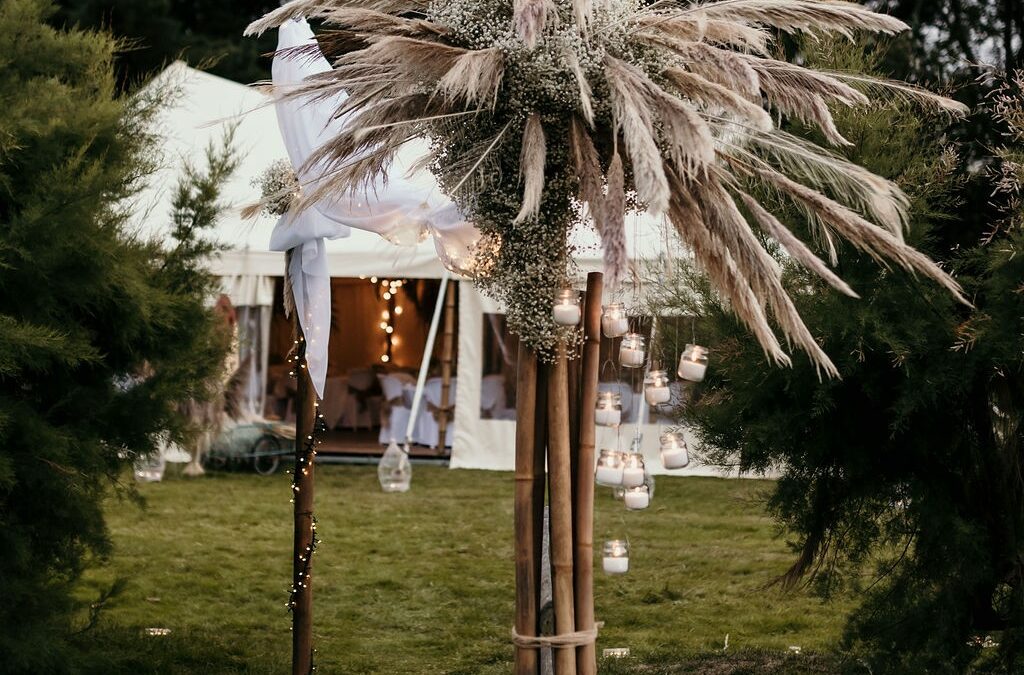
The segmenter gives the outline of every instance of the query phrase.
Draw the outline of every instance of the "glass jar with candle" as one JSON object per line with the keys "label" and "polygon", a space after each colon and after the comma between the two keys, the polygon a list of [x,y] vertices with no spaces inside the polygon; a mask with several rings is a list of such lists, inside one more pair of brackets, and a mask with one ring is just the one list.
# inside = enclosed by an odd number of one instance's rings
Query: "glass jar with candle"
{"label": "glass jar with candle", "polygon": [[701,346],[688,343],[680,358],[678,373],[679,377],[685,380],[693,382],[700,382],[704,380],[705,375],[708,363],[708,348]]}
{"label": "glass jar with candle", "polygon": [[640,510],[647,509],[650,504],[650,492],[647,483],[639,486],[627,489],[624,494],[624,501],[625,505],[628,510]]}
{"label": "glass jar with candle", "polygon": [[669,387],[669,379],[667,371],[663,370],[650,370],[645,377],[645,385],[644,389],[645,399],[648,405],[655,406],[664,404],[669,402],[671,398],[671,393]]}
{"label": "glass jar with candle", "polygon": [[638,452],[632,452],[625,456],[622,468],[622,478],[621,482],[624,488],[629,488],[637,487],[644,484],[646,476],[645,465],[643,455]]}
{"label": "glass jar with candle", "polygon": [[603,546],[603,569],[606,574],[623,574],[629,571],[629,546],[627,540],[607,540]]}
{"label": "glass jar with candle", "polygon": [[598,426],[617,427],[621,424],[622,414],[621,396],[618,392],[604,391],[598,393],[595,415],[595,421]]}
{"label": "glass jar with candle", "polygon": [[412,473],[412,468],[409,458],[407,449],[403,450],[392,440],[383,454],[378,464],[378,476],[381,487],[384,492],[406,492],[410,488]]}
{"label": "glass jar with candle", "polygon": [[609,338],[615,338],[620,337],[629,332],[629,323],[624,303],[618,302],[603,305],[603,309],[601,322],[603,335]]}
{"label": "glass jar with candle", "polygon": [[608,449],[602,449],[598,459],[595,475],[595,479],[598,484],[608,486],[617,487],[622,485],[625,455],[621,451]]}
{"label": "glass jar with candle", "polygon": [[688,448],[684,437],[681,432],[671,431],[662,434],[660,438],[661,450],[661,457],[664,468],[669,470],[685,468],[689,463]]}
{"label": "glass jar with candle", "polygon": [[634,368],[642,368],[645,362],[645,341],[643,336],[637,333],[630,333],[623,337],[620,345],[619,354],[619,362],[623,367]]}
{"label": "glass jar with candle", "polygon": [[580,305],[579,294],[575,289],[569,288],[558,290],[553,308],[553,319],[556,324],[564,326],[574,326],[578,324],[581,318],[581,309]]}

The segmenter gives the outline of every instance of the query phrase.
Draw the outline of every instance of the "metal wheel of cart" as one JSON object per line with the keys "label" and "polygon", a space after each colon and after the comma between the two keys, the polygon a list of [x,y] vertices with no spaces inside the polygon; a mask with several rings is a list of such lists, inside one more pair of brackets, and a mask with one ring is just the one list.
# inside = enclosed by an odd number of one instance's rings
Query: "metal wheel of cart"
{"label": "metal wheel of cart", "polygon": [[253,463],[253,467],[256,472],[261,475],[270,475],[276,472],[280,464],[281,446],[278,438],[270,434],[266,434],[260,438],[252,448]]}

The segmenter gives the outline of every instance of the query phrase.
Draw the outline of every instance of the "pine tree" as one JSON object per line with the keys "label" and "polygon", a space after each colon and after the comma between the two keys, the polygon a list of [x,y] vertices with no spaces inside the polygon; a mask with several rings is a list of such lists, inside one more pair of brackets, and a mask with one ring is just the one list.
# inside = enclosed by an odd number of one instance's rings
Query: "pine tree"
{"label": "pine tree", "polygon": [[[795,540],[796,562],[779,580],[782,587],[810,583],[825,593],[844,587],[863,592],[864,602],[848,624],[846,645],[863,649],[876,672],[961,672],[997,650],[1009,673],[1024,667],[1024,482],[1021,463],[1024,404],[1024,247],[1019,196],[1024,165],[1012,147],[987,161],[1002,166],[1001,193],[992,201],[1011,211],[1002,219],[986,204],[973,204],[974,218],[953,218],[973,194],[993,194],[947,144],[942,125],[913,111],[889,109],[842,114],[842,130],[855,144],[851,159],[901,183],[913,201],[907,241],[954,270],[975,307],[963,307],[935,288],[849,248],[839,247],[837,271],[862,298],[842,297],[778,253],[799,310],[839,369],[843,379],[822,379],[806,358],[795,356],[793,369],[774,368],[695,268],[685,266],[664,300],[696,318],[698,340],[712,348],[712,368],[682,412],[682,421],[694,426],[709,460],[753,471],[775,470],[781,473],[767,504]],[[1009,142],[1021,146],[1024,111],[1019,87],[1004,101],[1001,119],[1016,127]],[[802,213],[791,213],[786,222],[810,242],[816,240]],[[683,335],[665,334],[665,347],[690,340],[691,325],[684,321]],[[988,634],[1001,648],[982,652],[978,643]]]}
{"label": "pine tree", "polygon": [[149,94],[127,99],[116,95],[112,60],[119,44],[108,35],[79,30],[59,31],[46,24],[54,11],[44,0],[4,0],[0,5],[0,96],[4,109],[0,122],[0,665],[6,673],[71,672],[65,638],[72,627],[74,606],[70,589],[85,564],[110,552],[101,503],[112,487],[124,491],[123,472],[134,456],[153,450],[161,434],[181,435],[188,430],[174,412],[174,402],[207,395],[203,383],[221,368],[228,341],[207,303],[215,281],[198,263],[209,248],[196,239],[216,214],[217,184],[233,166],[228,156],[215,153],[208,173],[195,172],[176,199],[178,246],[167,251],[161,243],[143,241],[131,233],[128,206],[149,170],[154,140],[146,129],[160,98]]}

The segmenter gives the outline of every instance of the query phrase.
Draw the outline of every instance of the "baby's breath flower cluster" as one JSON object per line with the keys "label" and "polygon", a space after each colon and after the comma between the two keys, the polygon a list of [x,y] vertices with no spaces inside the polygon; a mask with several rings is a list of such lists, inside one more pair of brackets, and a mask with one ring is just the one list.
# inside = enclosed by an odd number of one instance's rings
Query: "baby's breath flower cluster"
{"label": "baby's breath flower cluster", "polygon": [[280,216],[285,214],[293,202],[300,194],[300,185],[290,162],[284,159],[279,159],[270,165],[252,181],[252,185],[260,190],[262,209],[265,214],[272,216]]}

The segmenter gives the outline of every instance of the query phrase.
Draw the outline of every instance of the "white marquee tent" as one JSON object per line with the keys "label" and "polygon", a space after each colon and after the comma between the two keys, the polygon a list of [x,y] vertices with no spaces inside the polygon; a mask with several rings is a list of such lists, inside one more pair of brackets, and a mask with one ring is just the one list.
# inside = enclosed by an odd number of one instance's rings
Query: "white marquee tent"
{"label": "white marquee tent", "polygon": [[[170,106],[163,110],[157,121],[163,154],[161,168],[137,201],[137,226],[143,236],[166,237],[170,227],[169,214],[174,189],[185,162],[202,167],[207,146],[220,144],[228,127],[235,125],[233,145],[242,158],[240,167],[226,185],[222,196],[228,208],[212,236],[226,248],[211,264],[212,271],[223,279],[223,288],[239,311],[241,324],[249,317],[261,359],[252,362],[254,409],[261,410],[266,384],[266,365],[269,318],[275,279],[284,273],[283,254],[269,251],[270,236],[276,221],[268,215],[245,221],[238,211],[259,197],[251,182],[273,162],[287,157],[274,110],[267,95],[258,90],[193,69],[176,61],[157,80],[175,85],[178,93]],[[482,342],[486,314],[500,313],[501,309],[466,282],[459,282],[459,334],[454,433],[450,467],[501,470],[512,470],[514,459],[514,421],[481,418]],[[379,276],[428,279],[441,278],[444,270],[430,238],[412,246],[398,246],[373,233],[353,229],[350,237],[327,241],[329,269],[333,277]],[[627,220],[632,258],[655,261],[664,253],[665,229],[661,222],[633,215]],[[602,268],[597,235],[587,227],[574,235],[580,269],[585,272]],[[661,469],[657,456],[658,426],[643,425],[643,448],[652,469]],[[694,464],[676,474],[721,475],[719,470]],[[615,443],[613,431],[600,429],[597,443]],[[628,444],[634,429],[622,428],[623,443]]]}

